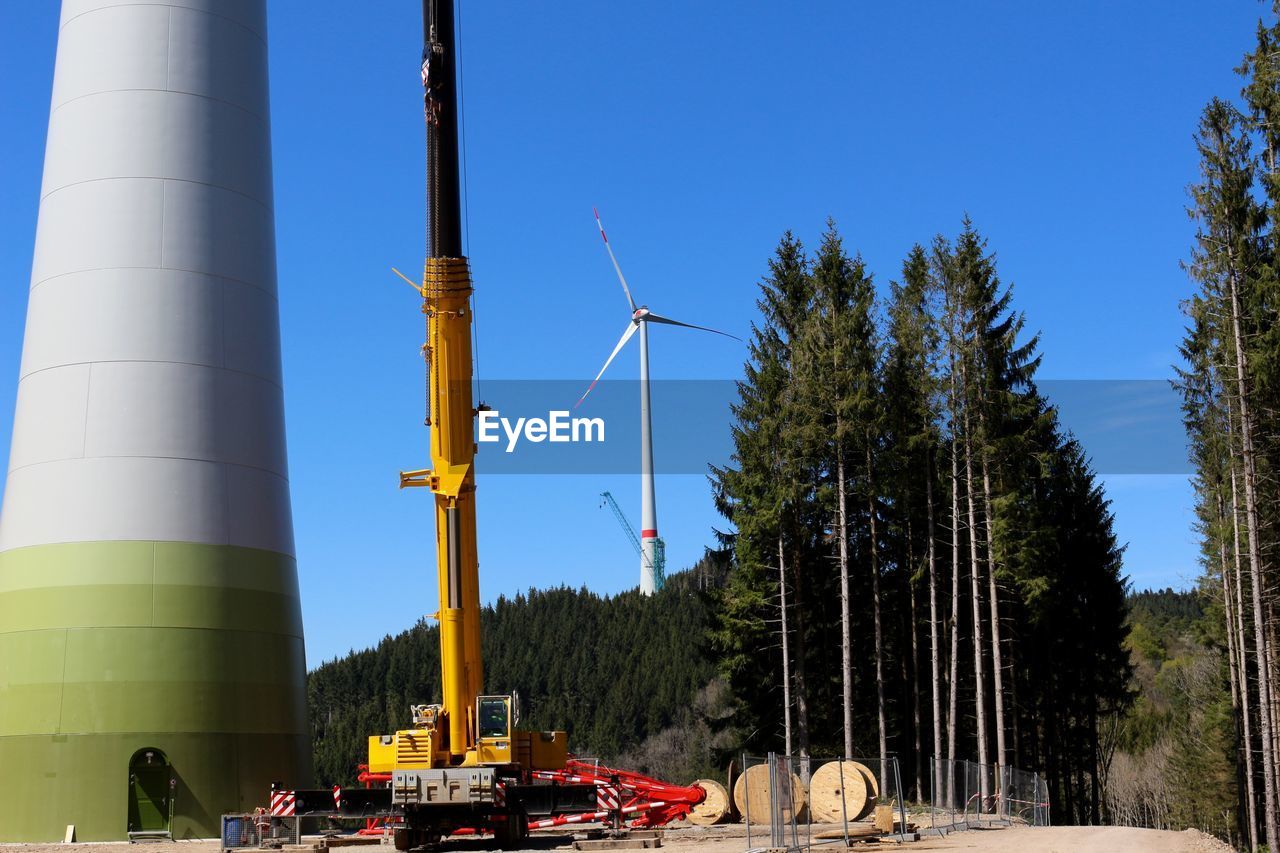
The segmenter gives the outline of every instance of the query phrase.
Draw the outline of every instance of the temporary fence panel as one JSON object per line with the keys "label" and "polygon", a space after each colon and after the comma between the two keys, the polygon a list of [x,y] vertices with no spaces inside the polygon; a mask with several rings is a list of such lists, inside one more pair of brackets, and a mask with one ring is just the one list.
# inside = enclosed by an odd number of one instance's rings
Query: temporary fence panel
{"label": "temporary fence panel", "polygon": [[909,823],[897,759],[890,756],[883,764],[877,759],[772,755],[764,757],[742,756],[742,772],[734,786],[733,800],[746,826],[748,848],[763,844],[766,830],[771,848],[799,849],[822,845],[847,845],[854,840],[878,836],[892,836],[904,841]]}
{"label": "temporary fence panel", "polygon": [[1048,804],[1047,787],[1040,775],[1012,767],[980,764],[964,760],[937,759],[932,762],[929,810],[931,828],[940,832],[968,829],[984,825],[1001,824],[1048,825]]}
{"label": "temporary fence panel", "polygon": [[223,815],[221,821],[221,847],[225,851],[247,848],[257,848],[269,844],[291,845],[296,846],[301,844],[301,818],[297,816],[276,816],[261,813],[247,814]]}

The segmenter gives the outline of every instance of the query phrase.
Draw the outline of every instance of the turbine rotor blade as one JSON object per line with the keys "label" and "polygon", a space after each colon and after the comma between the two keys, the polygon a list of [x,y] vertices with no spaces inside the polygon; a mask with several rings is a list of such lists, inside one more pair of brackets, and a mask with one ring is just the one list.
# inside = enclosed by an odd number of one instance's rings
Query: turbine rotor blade
{"label": "turbine rotor blade", "polygon": [[624,291],[632,312],[636,311],[637,307],[609,242],[597,209],[593,208],[593,212],[600,232],[608,253]]}
{"label": "turbine rotor blade", "polygon": [[650,311],[644,318],[647,321],[705,331],[728,337],[741,342],[742,339],[734,335],[707,327],[677,321],[654,314]]}
{"label": "turbine rotor blade", "polygon": [[596,385],[610,364],[634,334],[638,328],[638,323],[632,322],[631,321],[606,361],[600,371],[590,384],[580,399],[575,404],[574,409],[581,405],[591,391]]}

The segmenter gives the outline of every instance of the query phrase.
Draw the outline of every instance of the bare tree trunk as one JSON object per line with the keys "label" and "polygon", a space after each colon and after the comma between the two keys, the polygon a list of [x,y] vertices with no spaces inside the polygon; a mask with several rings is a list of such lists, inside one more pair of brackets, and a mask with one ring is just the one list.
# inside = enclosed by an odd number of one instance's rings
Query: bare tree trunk
{"label": "bare tree trunk", "polygon": [[841,597],[842,661],[841,675],[842,685],[844,749],[843,758],[850,759],[853,755],[851,628],[850,623],[848,535],[846,496],[846,483],[843,447],[837,445],[837,498],[838,502],[837,531],[839,542],[840,593]]}
{"label": "bare tree trunk", "polygon": [[[1277,641],[1273,594],[1269,590],[1264,593],[1264,620],[1266,624],[1266,640],[1265,653],[1269,664],[1268,681],[1271,702],[1272,746],[1273,763],[1269,767],[1273,780],[1273,788],[1276,792],[1277,802],[1277,828],[1280,835],[1280,769],[1277,765],[1280,761],[1280,677],[1277,673],[1276,662]],[[1269,573],[1264,566],[1263,582],[1264,590],[1271,581]]]}
{"label": "bare tree trunk", "polygon": [[[1244,756],[1248,825],[1251,850],[1257,850],[1258,842],[1257,798],[1255,787],[1256,778],[1253,759],[1253,743],[1251,701],[1248,679],[1246,636],[1244,627],[1243,580],[1237,482],[1237,476],[1234,459],[1230,459],[1228,468],[1231,482],[1231,515],[1232,519],[1235,614],[1235,641],[1240,682],[1241,716],[1243,724],[1243,752]],[[1232,431],[1231,405],[1228,401],[1228,429]]]}
{"label": "bare tree trunk", "polygon": [[942,755],[941,677],[939,639],[936,551],[933,488],[933,454],[931,448],[928,452],[928,462],[926,470],[926,482],[929,586],[932,705],[933,740],[933,767]]}
{"label": "bare tree trunk", "polygon": [[911,680],[913,712],[913,743],[915,763],[915,801],[920,803],[922,769],[921,714],[918,640],[915,586],[913,581],[914,567],[913,529],[908,509],[906,538],[908,551],[907,563],[913,570],[904,573],[909,604],[909,621],[911,656]]}
{"label": "bare tree trunk", "polygon": [[[1276,626],[1274,593],[1268,590],[1264,594],[1264,618],[1267,630],[1266,654],[1269,665],[1268,682],[1270,686],[1272,733],[1272,752],[1275,762],[1280,763],[1280,674],[1277,670],[1277,646],[1278,640]],[[1277,824],[1280,828],[1280,767],[1273,765],[1271,769],[1275,779],[1274,785],[1277,797]],[[1264,565],[1264,589],[1272,582],[1270,573]]]}
{"label": "bare tree trunk", "polygon": [[795,705],[795,746],[801,756],[809,756],[809,718],[808,714],[806,669],[807,659],[806,610],[803,597],[804,591],[799,561],[793,558],[792,567],[794,576],[793,591],[796,627],[793,690]]}
{"label": "bare tree trunk", "polygon": [[[1241,695],[1245,687],[1239,665],[1239,651],[1237,640],[1237,617],[1234,604],[1233,587],[1226,552],[1227,548],[1225,539],[1219,534],[1219,559],[1223,596],[1229,659],[1229,675],[1233,713],[1237,722],[1238,754],[1240,760],[1238,764],[1244,781],[1242,796],[1244,803],[1243,816],[1248,824],[1248,835],[1250,839],[1250,850],[1256,850],[1256,830],[1254,813],[1251,746],[1247,737],[1248,722],[1242,719],[1242,709],[1245,705]],[[1219,500],[1219,515],[1225,519],[1225,510]]]}
{"label": "bare tree trunk", "polygon": [[[965,477],[968,507],[968,536],[970,548],[970,567],[973,620],[973,633],[976,727],[978,754],[980,770],[980,794],[985,802],[990,793],[989,758],[986,738],[987,734],[980,581],[980,565],[978,551],[978,529],[977,525],[969,413],[966,404],[964,416]],[[962,382],[967,382],[967,376],[962,373]]]}
{"label": "bare tree trunk", "polygon": [[1234,345],[1244,483],[1245,513],[1253,604],[1255,643],[1258,660],[1259,709],[1262,746],[1264,801],[1264,819],[1267,846],[1275,848],[1280,841],[1277,831],[1277,804],[1275,752],[1273,733],[1270,651],[1267,639],[1263,605],[1265,590],[1261,560],[1258,524],[1256,466],[1253,438],[1254,429],[1249,404],[1247,385],[1248,371],[1240,318],[1241,310],[1234,259],[1227,277]]}
{"label": "bare tree trunk", "polygon": [[782,532],[778,533],[779,579],[781,620],[782,676],[784,700],[784,710],[785,750],[787,755],[792,755],[791,684],[788,631],[787,620],[787,585]]}
{"label": "bare tree trunk", "polygon": [[866,451],[868,502],[870,529],[870,564],[873,586],[874,644],[877,697],[880,791],[888,791],[886,767],[888,755],[887,742],[887,719],[883,667],[884,651],[882,629],[877,535],[876,490],[870,436],[868,436]]}
{"label": "bare tree trunk", "polygon": [[1020,721],[1018,697],[1018,670],[1016,656],[1016,643],[1011,645],[1008,665],[1010,673],[1010,697],[1011,701],[1010,716],[1010,724],[1012,736],[1012,756],[1011,765],[1021,765],[1025,759],[1021,750],[1020,733]]}
{"label": "bare tree trunk", "polygon": [[958,661],[959,655],[960,571],[959,566],[961,517],[959,507],[958,437],[953,430],[951,446],[951,481],[952,485],[951,516],[952,528],[951,593],[949,685],[948,744],[948,806],[955,808],[954,791],[954,763],[956,757],[958,699]]}
{"label": "bare tree trunk", "polygon": [[[1007,762],[1002,653],[996,572],[997,563],[995,557],[990,473],[987,460],[984,453],[982,464],[988,569],[988,584],[990,616],[995,719],[997,748],[995,762],[1002,768]],[[1000,778],[999,770],[996,778]]]}

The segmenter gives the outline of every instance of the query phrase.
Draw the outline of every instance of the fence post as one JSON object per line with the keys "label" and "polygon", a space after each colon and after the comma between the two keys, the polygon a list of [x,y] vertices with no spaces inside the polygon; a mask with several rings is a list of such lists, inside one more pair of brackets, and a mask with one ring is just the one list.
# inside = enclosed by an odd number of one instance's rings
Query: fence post
{"label": "fence post", "polygon": [[901,821],[899,828],[898,836],[901,841],[905,842],[906,827],[907,823],[905,805],[905,797],[901,780],[900,765],[896,756],[890,759],[893,763],[893,771]]}
{"label": "fence post", "polygon": [[[788,803],[790,815],[790,822],[793,846],[798,849],[800,847],[798,839],[798,826],[795,805],[796,793],[793,787],[793,779],[799,779],[802,787],[806,785],[803,774],[794,772],[795,759],[789,756],[787,760],[787,789],[789,793]],[[802,755],[801,762],[805,760]],[[803,765],[799,768],[804,770]]]}
{"label": "fence post", "polygon": [[[845,789],[844,775],[846,771],[845,762],[849,760],[847,757],[841,757],[839,765],[839,782],[841,793],[841,814],[843,835],[846,849],[850,846],[850,841],[848,831],[847,793]],[[812,792],[810,789],[809,819],[811,824],[813,815]]]}

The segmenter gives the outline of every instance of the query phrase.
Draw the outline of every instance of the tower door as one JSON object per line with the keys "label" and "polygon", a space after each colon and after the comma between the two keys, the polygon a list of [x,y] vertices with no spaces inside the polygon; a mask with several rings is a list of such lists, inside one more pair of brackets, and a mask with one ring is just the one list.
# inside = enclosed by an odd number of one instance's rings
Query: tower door
{"label": "tower door", "polygon": [[129,769],[128,832],[132,834],[169,834],[171,820],[172,776],[170,766],[164,753],[157,749],[145,748],[136,752],[131,760]]}

